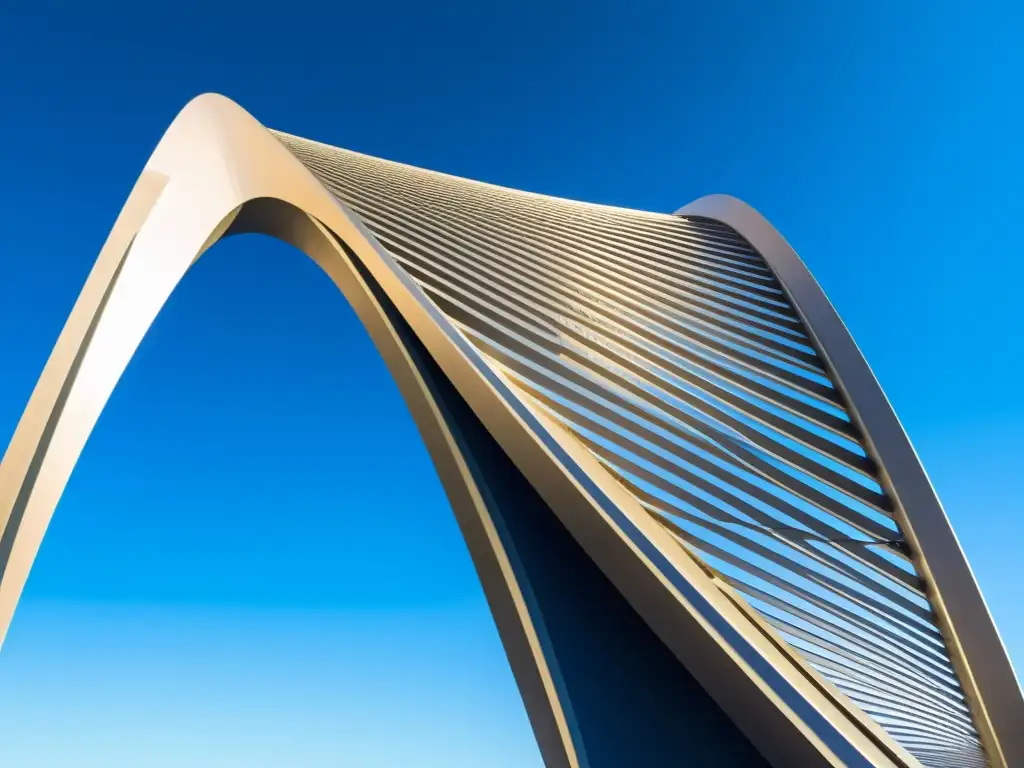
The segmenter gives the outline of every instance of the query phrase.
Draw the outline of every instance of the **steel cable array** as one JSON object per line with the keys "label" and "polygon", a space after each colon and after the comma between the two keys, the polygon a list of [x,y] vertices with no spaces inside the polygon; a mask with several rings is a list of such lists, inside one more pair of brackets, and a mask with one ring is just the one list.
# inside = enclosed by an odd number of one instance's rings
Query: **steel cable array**
{"label": "steel cable array", "polygon": [[765,261],[737,233],[719,222],[581,203],[501,188],[369,157],[284,134],[275,134],[366,226],[448,317],[532,406],[565,425],[720,582],[738,593],[816,670],[876,721],[926,767],[977,768],[989,765],[921,579],[916,570],[874,463],[801,319]]}

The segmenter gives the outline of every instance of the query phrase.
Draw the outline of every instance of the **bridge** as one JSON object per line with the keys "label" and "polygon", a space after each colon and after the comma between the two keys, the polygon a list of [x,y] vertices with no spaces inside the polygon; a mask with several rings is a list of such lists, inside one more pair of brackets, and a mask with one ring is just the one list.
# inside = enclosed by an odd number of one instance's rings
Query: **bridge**
{"label": "bridge", "polygon": [[1000,638],[943,509],[902,427],[848,331],[802,261],[764,218],[736,198],[712,194],[668,215],[583,203],[503,188],[383,160],[270,130],[224,96],[204,95],[187,105],[166,132],[129,196],[60,336],[0,466],[0,642],[5,633],[52,514],[100,412],[151,323],[190,266],[219,240],[237,233],[260,232],[294,244],[316,262],[350,302],[396,380],[441,478],[478,573],[545,761],[550,768],[644,766],[912,766],[968,768],[1024,766],[1024,698]]}

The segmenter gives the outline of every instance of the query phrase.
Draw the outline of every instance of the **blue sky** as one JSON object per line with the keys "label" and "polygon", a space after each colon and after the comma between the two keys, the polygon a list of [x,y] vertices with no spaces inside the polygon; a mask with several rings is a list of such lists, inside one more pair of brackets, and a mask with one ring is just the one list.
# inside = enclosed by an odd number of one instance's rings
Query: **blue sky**
{"label": "blue sky", "polygon": [[[1024,175],[1021,14],[1011,3],[683,3],[252,3],[76,3],[6,0],[0,9],[0,440],[6,442],[115,215],[164,128],[189,98],[206,90],[228,94],[268,126],[392,159],[540,192],[667,212],[711,191],[735,194],[761,210],[801,253],[846,321],[896,408],[944,501],[1017,666],[1024,665],[1019,545],[1024,537],[1024,403],[1019,396],[1024,324],[1018,298],[1024,270],[1016,232]],[[24,766],[540,766],[539,757],[467,553],[404,405],[352,312],[313,265],[278,242],[246,236],[221,244],[190,274],[149,333],[98,425],[52,523],[0,659],[0,764]]]}

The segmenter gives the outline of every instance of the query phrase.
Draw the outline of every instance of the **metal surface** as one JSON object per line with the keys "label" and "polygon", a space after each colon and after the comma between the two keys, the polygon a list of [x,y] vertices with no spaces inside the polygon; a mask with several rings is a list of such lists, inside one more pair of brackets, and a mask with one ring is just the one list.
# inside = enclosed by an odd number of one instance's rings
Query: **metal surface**
{"label": "metal surface", "polygon": [[395,376],[439,471],[484,587],[546,762],[550,766],[721,765],[975,766],[1015,764],[1013,670],[1000,688],[983,669],[995,628],[966,626],[985,610],[968,571],[938,569],[927,557],[945,551],[933,512],[913,513],[915,480],[898,478],[906,457],[877,447],[892,427],[864,416],[872,401],[837,332],[781,238],[746,207],[707,197],[678,217],[590,205],[509,190],[384,161],[265,129],[235,104],[212,94],[191,102],[168,130],[129,199],[66,325],[0,467],[0,632],[5,632],[46,526],[92,426],[148,326],[190,265],[222,236],[256,230],[291,242],[316,260],[352,303]]}

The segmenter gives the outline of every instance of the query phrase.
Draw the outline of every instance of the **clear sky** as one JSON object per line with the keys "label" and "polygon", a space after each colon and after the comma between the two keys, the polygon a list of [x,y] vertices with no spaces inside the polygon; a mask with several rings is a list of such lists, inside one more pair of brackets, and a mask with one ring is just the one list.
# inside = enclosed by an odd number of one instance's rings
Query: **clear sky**
{"label": "clear sky", "polygon": [[[1024,25],[1017,4],[922,2],[553,2],[167,3],[4,0],[0,5],[0,438],[5,445],[99,248],[144,161],[179,108],[204,90],[225,93],[271,127],[391,159],[545,193],[665,212],[712,191],[736,194],[763,212],[803,256],[846,321],[902,419],[944,501],[1018,669],[1024,665],[1021,546],[1024,541],[1022,251],[1018,236],[1024,172]],[[217,246],[186,279],[150,332],[96,428],[53,520],[0,659],[0,766],[178,766],[537,767],[541,762],[472,567],[416,429],[365,333],[327,279],[297,253],[268,239],[241,237]]]}

